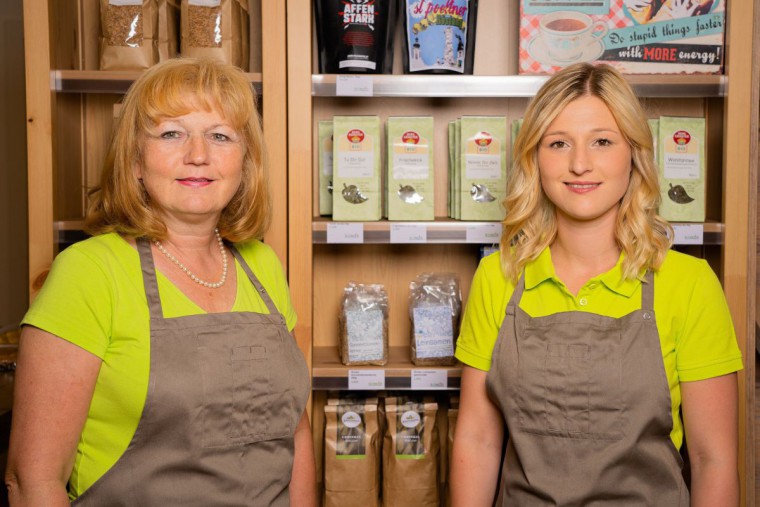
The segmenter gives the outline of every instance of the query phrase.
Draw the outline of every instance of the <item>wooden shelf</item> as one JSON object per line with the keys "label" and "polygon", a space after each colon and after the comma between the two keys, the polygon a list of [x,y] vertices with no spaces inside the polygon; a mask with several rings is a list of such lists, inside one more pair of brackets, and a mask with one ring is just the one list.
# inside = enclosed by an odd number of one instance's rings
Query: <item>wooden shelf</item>
{"label": "wooden shelf", "polygon": [[[134,81],[141,75],[141,71],[93,71],[71,70],[56,70],[51,72],[51,89],[62,93],[101,93],[124,94]],[[257,93],[261,95],[262,87],[262,73],[247,73],[248,77]]]}
{"label": "wooden shelf", "polygon": [[410,361],[410,347],[389,347],[389,362],[384,366],[344,366],[340,361],[337,347],[313,347],[312,379],[312,389],[319,390],[346,390],[349,386],[349,370],[372,370],[383,369],[385,374],[385,389],[404,390],[411,390],[411,382],[412,370],[447,370],[447,390],[459,390],[461,375],[461,366],[415,366]]}
{"label": "wooden shelf", "polygon": [[[374,244],[406,243],[449,244],[471,243],[476,244],[491,244],[499,242],[501,230],[497,222],[466,222],[450,219],[442,219],[426,222],[393,222],[385,220],[374,222],[334,222],[328,218],[319,218],[312,221],[312,240],[314,244],[347,244],[351,243]],[[676,236],[676,245],[698,244],[703,245],[723,245],[724,224],[717,222],[706,222],[704,223],[672,223]],[[328,230],[335,224],[350,224],[361,229],[363,237],[361,241],[341,237],[340,235],[332,235],[328,239]],[[413,228],[418,236],[425,236],[421,239],[404,240],[404,234],[397,234],[399,226]]]}
{"label": "wooden shelf", "polygon": [[[371,83],[371,95],[354,93],[341,89],[340,96],[405,97],[533,97],[549,76],[514,75],[510,76],[416,75],[361,75],[365,83]],[[626,78],[640,97],[722,97],[726,95],[727,79],[725,75],[628,75]],[[339,96],[337,82],[347,76],[331,74],[312,75],[312,97],[332,97]],[[351,79],[356,79],[358,75],[351,75]]]}

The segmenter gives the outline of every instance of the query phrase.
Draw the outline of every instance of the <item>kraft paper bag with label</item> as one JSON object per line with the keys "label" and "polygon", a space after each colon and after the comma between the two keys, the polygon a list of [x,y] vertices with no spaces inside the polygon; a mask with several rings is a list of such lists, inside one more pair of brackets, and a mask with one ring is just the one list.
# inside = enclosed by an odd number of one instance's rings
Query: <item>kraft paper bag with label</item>
{"label": "kraft paper bag with label", "polygon": [[249,17],[247,0],[181,0],[181,56],[200,58],[210,58],[228,63],[239,67],[244,70],[248,70],[249,58]]}
{"label": "kraft paper bag with label", "polygon": [[379,430],[378,417],[378,398],[329,398],[325,407],[325,436],[324,459],[325,486],[324,507],[369,507],[379,505],[380,483],[380,456],[382,436]]}
{"label": "kraft paper bag with label", "polygon": [[386,418],[386,428],[383,447],[383,505],[397,507],[439,507],[439,482],[438,478],[439,466],[438,460],[440,443],[438,434],[437,419],[438,405],[430,398],[418,399],[403,397],[388,397],[385,404]]}
{"label": "kraft paper bag with label", "polygon": [[143,70],[148,68],[158,61],[157,41],[158,29],[158,12],[155,0],[100,0],[101,35],[100,40],[100,59],[99,64],[100,70]]}

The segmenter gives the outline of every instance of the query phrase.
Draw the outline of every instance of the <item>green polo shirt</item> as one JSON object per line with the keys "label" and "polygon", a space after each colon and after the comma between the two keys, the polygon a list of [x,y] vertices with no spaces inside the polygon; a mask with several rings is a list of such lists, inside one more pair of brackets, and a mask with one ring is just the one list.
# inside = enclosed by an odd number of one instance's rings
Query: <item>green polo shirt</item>
{"label": "green polo shirt", "polygon": [[[681,403],[680,382],[695,381],[728,374],[742,369],[742,360],[726,300],[719,281],[706,261],[671,250],[660,268],[654,275],[654,308],[664,363],[670,388],[674,427],[670,437],[679,449],[683,439],[683,427],[678,413]],[[641,281],[625,280],[622,275],[622,256],[611,270],[589,280],[576,295],[572,294],[556,276],[548,247],[536,259],[524,266],[525,290],[518,306],[533,318],[561,312],[578,311],[619,318],[641,308]],[[499,253],[495,252],[482,260],[474,276],[457,344],[456,357],[466,365],[485,371],[490,370],[492,352],[515,284],[506,279],[501,270]]]}
{"label": "green polo shirt", "polygon": [[[83,493],[114,464],[126,449],[131,440],[141,416],[147,393],[150,364],[150,319],[138,252],[119,235],[111,233],[94,237],[71,246],[56,257],[46,282],[22,322],[47,331],[84,349],[100,358],[102,362],[86,421],[78,443],[72,474],[69,481],[69,496],[72,501]],[[258,240],[236,245],[246,262],[265,288],[279,311],[285,318],[288,329],[292,330],[296,322],[296,315],[291,302],[285,276],[278,258],[270,247]],[[168,318],[206,313],[188,298],[158,270],[157,283],[164,316]],[[232,311],[270,312],[239,264],[236,260],[237,292]]]}

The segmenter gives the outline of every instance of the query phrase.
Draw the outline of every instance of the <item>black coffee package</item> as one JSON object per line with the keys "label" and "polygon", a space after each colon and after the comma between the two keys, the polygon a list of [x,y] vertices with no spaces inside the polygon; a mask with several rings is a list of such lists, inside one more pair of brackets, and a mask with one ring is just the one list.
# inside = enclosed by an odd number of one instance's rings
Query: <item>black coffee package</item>
{"label": "black coffee package", "polygon": [[324,74],[355,73],[388,74],[392,72],[393,54],[393,36],[397,20],[396,7],[396,0],[314,0],[319,58],[319,72]]}

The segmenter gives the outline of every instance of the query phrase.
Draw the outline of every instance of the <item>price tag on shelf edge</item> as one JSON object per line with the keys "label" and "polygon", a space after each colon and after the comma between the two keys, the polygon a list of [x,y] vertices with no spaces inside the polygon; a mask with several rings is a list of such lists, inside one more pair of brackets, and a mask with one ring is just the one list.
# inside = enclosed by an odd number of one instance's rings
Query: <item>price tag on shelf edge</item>
{"label": "price tag on shelf edge", "polygon": [[427,228],[425,225],[409,224],[391,224],[390,229],[390,243],[426,243],[427,239]]}
{"label": "price tag on shelf edge", "polygon": [[338,75],[336,79],[336,96],[356,96],[369,97],[373,96],[373,80],[371,76],[353,75]]}
{"label": "price tag on shelf edge", "polygon": [[327,223],[327,243],[356,243],[360,244],[364,242],[364,229],[362,223]]}
{"label": "price tag on shelf edge", "polygon": [[703,224],[673,224],[674,234],[674,243],[680,245],[700,245],[704,244],[704,228]]}
{"label": "price tag on shelf edge", "polygon": [[499,243],[502,231],[502,225],[499,221],[494,223],[466,225],[466,242],[471,243],[492,244]]}
{"label": "price tag on shelf edge", "polygon": [[413,369],[411,372],[411,388],[414,390],[428,390],[447,389],[447,379],[448,377],[447,370],[437,369]]}
{"label": "price tag on shelf edge", "polygon": [[385,371],[381,369],[366,369],[361,370],[348,370],[348,390],[380,390],[385,389]]}

